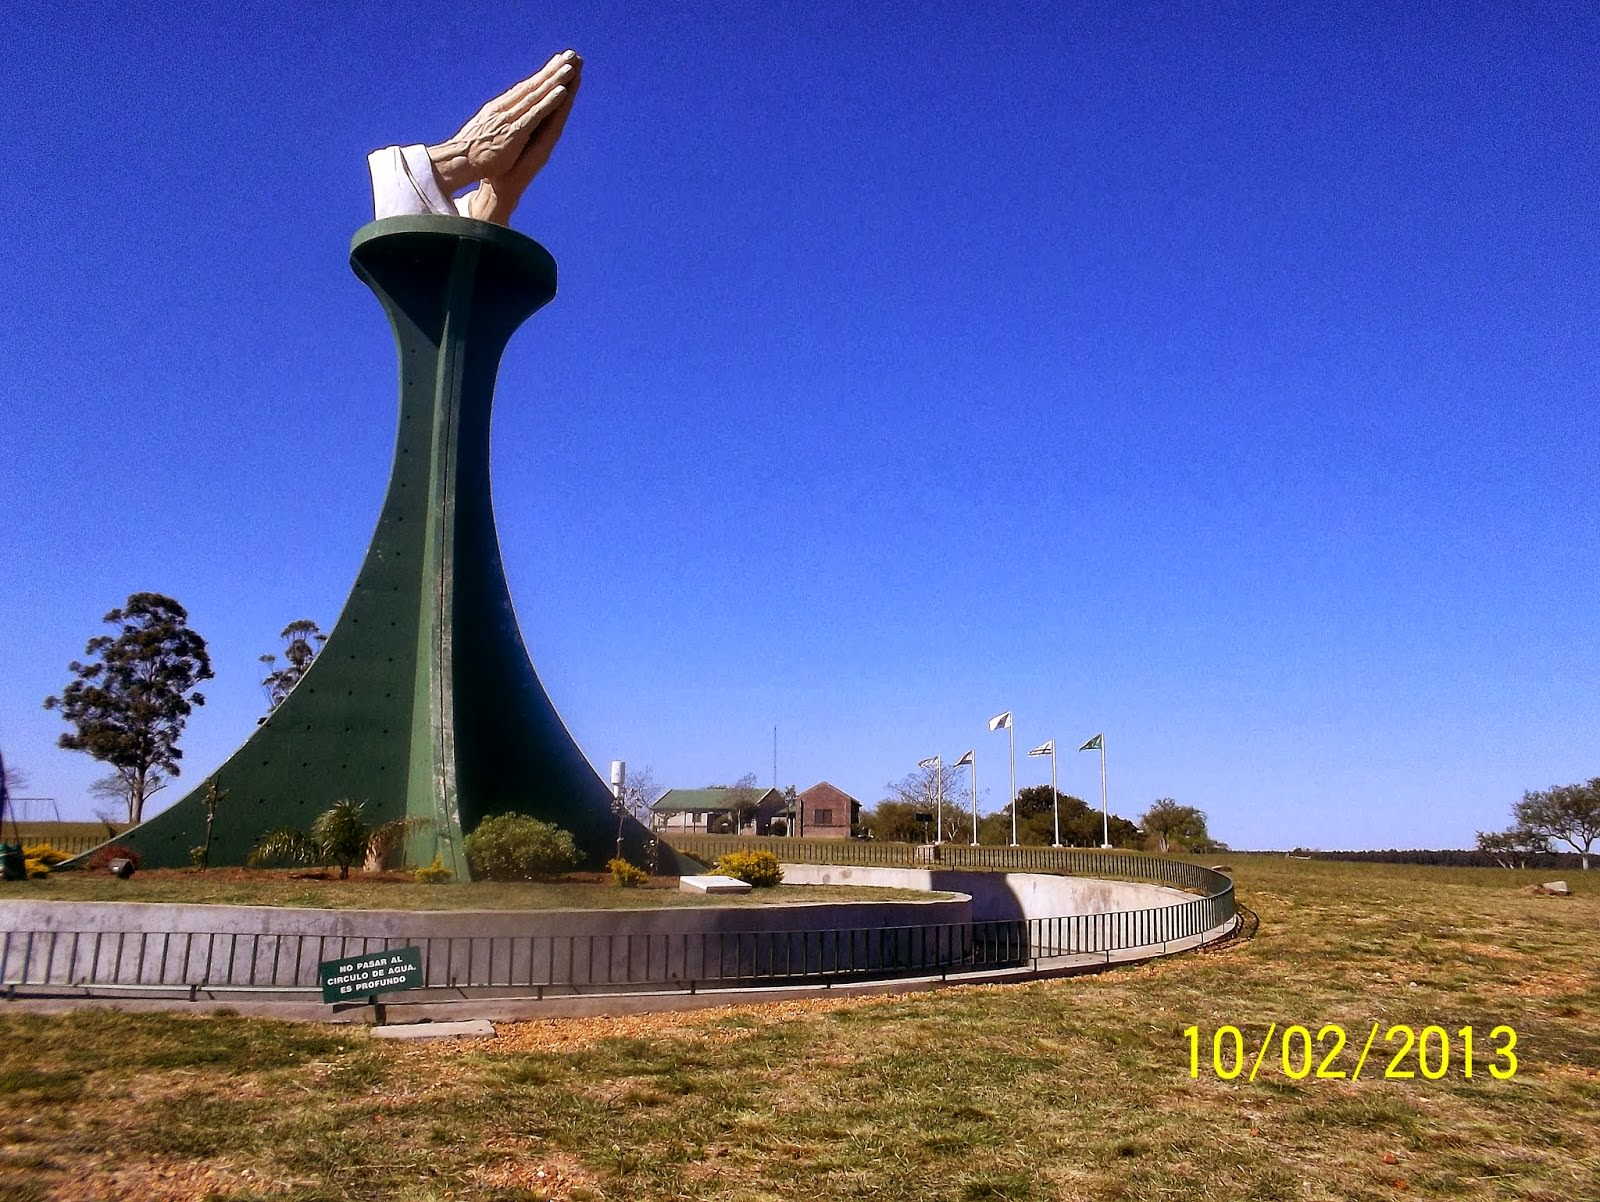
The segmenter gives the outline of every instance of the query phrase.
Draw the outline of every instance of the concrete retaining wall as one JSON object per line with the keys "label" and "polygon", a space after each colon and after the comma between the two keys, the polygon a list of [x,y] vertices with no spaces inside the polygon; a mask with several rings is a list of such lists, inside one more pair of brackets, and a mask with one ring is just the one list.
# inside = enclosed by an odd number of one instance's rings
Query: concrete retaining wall
{"label": "concrete retaining wall", "polygon": [[970,896],[972,920],[1036,919],[1137,910],[1195,902],[1196,895],[1179,890],[1150,884],[1047,874],[800,864],[784,864],[784,883],[871,886],[958,892]]}

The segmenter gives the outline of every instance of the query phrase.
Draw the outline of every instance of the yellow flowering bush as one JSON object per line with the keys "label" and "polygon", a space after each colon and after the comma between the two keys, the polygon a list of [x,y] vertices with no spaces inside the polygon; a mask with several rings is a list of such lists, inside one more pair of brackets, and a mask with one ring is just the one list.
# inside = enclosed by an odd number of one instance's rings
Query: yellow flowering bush
{"label": "yellow flowering bush", "polygon": [[441,857],[437,854],[429,865],[417,868],[414,873],[414,878],[418,883],[429,884],[439,884],[448,882],[453,878],[450,870],[442,864]]}
{"label": "yellow flowering bush", "polygon": [[729,852],[721,856],[714,865],[716,873],[742,880],[757,888],[776,886],[781,882],[783,874],[777,858],[773,852],[763,850]]}
{"label": "yellow flowering bush", "polygon": [[70,854],[45,843],[23,846],[26,873],[29,878],[41,878],[49,875],[52,868],[70,858]]}
{"label": "yellow flowering bush", "polygon": [[608,861],[607,868],[611,874],[613,884],[618,887],[630,888],[640,886],[648,880],[648,873],[623,858],[617,857]]}

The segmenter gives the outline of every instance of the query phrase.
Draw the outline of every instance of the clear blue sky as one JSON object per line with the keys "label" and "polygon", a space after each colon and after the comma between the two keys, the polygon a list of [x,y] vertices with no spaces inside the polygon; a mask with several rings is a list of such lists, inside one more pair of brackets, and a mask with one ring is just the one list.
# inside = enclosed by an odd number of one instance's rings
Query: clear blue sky
{"label": "clear blue sky", "polygon": [[[335,619],[375,523],[394,437],[394,352],[380,309],[346,267],[348,235],[371,215],[364,154],[380,144],[440,139],[485,98],[569,44],[586,55],[585,85],[562,145],[515,219],[560,261],[561,295],[512,342],[496,401],[495,488],[508,574],[536,667],[592,762],[622,757],[671,786],[769,774],[776,722],[783,784],[829,780],[871,804],[921,756],[977,748],[989,808],[1005,803],[1004,742],[984,721],[1013,708],[1020,747],[1107,732],[1113,808],[1132,815],[1167,794],[1208,811],[1214,833],[1238,847],[1464,845],[1525,790],[1600,774],[1597,625],[1596,150],[1600,17],[1583,5],[974,5],[963,3],[109,6],[23,1],[6,23],[4,329],[0,732],[5,754],[69,815],[87,815],[94,761],[53,747],[61,722],[40,708],[107,610],[137,589],[175,595],[210,642],[218,675],[185,738],[187,782],[223,759],[263,711],[256,659],[290,618]],[[1095,756],[1065,755],[1062,788],[1094,796]],[[1039,782],[1045,761],[1020,759],[1019,783]]]}

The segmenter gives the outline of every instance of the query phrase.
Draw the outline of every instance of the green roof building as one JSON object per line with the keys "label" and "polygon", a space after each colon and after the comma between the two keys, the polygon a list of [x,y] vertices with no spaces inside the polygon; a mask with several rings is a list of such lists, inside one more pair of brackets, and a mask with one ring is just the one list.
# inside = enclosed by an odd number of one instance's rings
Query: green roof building
{"label": "green roof building", "polygon": [[[710,787],[699,789],[670,789],[651,805],[653,830],[665,832],[714,834],[787,834],[786,800],[777,789],[760,790],[752,788]],[[778,831],[773,830],[774,818],[779,822]]]}

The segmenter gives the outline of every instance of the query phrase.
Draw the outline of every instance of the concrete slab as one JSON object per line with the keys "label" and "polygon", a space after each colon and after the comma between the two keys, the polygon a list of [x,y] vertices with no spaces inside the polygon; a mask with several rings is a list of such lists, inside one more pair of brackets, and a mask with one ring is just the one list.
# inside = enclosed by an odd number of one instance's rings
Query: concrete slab
{"label": "concrete slab", "polygon": [[460,1021],[430,1022],[419,1022],[371,1027],[370,1034],[375,1038],[402,1040],[423,1040],[447,1038],[473,1038],[494,1037],[496,1033],[493,1025],[489,1020],[480,1018]]}
{"label": "concrete slab", "polygon": [[701,894],[725,894],[748,893],[753,889],[749,883],[731,877],[720,875],[698,875],[680,877],[680,891]]}

